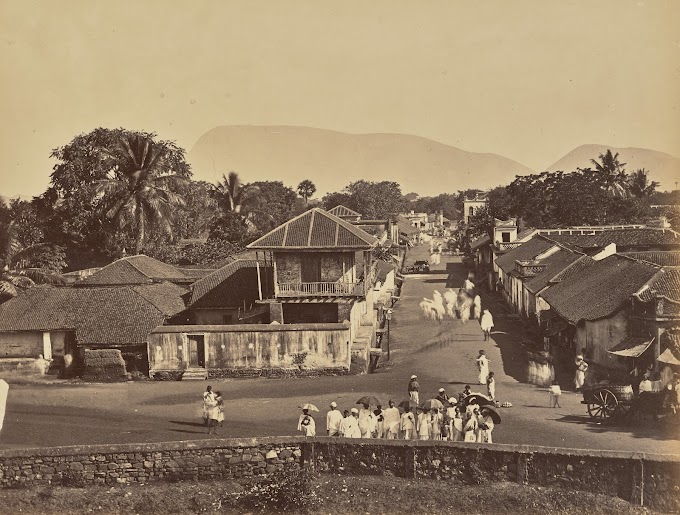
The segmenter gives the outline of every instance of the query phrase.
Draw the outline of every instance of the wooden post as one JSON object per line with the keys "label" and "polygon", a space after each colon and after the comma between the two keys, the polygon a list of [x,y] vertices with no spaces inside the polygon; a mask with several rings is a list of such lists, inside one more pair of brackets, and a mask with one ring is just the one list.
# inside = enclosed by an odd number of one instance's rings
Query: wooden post
{"label": "wooden post", "polygon": [[258,287],[259,300],[262,300],[262,288],[261,275],[260,270],[259,261],[256,260],[257,277]]}

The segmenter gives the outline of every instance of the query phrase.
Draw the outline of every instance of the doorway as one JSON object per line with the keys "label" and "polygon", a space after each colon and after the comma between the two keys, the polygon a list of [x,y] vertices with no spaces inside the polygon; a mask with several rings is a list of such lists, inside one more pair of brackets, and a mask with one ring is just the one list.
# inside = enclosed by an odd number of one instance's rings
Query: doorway
{"label": "doorway", "polygon": [[205,368],[205,356],[204,335],[187,335],[189,351],[189,364],[190,368]]}

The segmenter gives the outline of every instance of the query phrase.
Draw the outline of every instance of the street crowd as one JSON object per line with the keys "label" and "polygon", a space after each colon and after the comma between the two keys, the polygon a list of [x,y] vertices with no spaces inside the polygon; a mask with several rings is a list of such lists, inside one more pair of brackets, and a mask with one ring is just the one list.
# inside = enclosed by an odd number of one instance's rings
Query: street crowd
{"label": "street crowd", "polygon": [[[458,441],[492,443],[492,434],[495,424],[501,422],[494,403],[495,387],[493,373],[488,371],[488,362],[483,352],[479,352],[483,365],[480,366],[480,383],[484,372],[486,379],[487,395],[472,392],[470,385],[466,385],[463,391],[456,397],[449,397],[444,388],[440,388],[436,397],[420,403],[420,387],[416,375],[411,376],[407,388],[409,399],[397,404],[390,399],[385,409],[374,396],[366,396],[359,399],[356,404],[361,406],[341,411],[335,401],[331,402],[326,417],[326,432],[328,436],[348,438],[384,438],[388,439]],[[319,410],[312,404],[304,404],[298,422],[297,430],[305,436],[316,436],[316,422],[312,413]]]}

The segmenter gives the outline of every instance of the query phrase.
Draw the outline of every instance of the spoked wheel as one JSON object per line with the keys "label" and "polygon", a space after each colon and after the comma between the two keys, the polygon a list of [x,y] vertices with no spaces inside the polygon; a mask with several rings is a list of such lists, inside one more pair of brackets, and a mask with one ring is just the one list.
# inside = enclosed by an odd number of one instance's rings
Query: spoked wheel
{"label": "spoked wheel", "polygon": [[630,415],[632,406],[630,404],[626,404],[618,403],[618,404],[615,415],[618,418],[625,419]]}
{"label": "spoked wheel", "polygon": [[596,391],[592,394],[587,406],[588,412],[592,418],[600,420],[609,419],[617,415],[619,403],[615,396],[611,391],[604,389]]}

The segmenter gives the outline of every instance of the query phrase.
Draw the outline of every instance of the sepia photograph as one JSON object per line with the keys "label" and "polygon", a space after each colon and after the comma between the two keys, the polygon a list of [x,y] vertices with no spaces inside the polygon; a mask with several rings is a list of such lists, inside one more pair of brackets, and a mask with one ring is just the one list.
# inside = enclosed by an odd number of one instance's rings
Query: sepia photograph
{"label": "sepia photograph", "polygon": [[639,514],[680,513],[680,8],[678,0],[194,0],[0,0],[1,123],[0,152],[0,515],[171,514]]}

